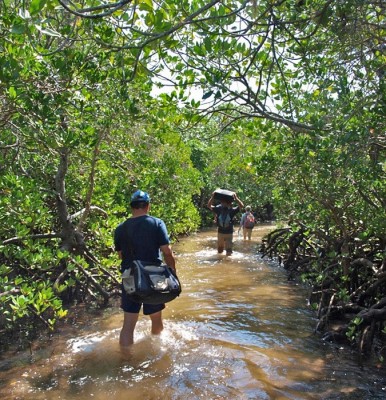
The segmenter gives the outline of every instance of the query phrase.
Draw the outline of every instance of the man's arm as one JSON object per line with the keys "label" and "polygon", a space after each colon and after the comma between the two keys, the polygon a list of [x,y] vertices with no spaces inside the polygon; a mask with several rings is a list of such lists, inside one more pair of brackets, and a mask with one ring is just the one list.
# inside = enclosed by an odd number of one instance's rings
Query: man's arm
{"label": "man's arm", "polygon": [[242,214],[242,216],[240,220],[240,228],[243,226],[245,217],[245,214]]}
{"label": "man's arm", "polygon": [[244,204],[243,203],[238,197],[236,193],[234,193],[234,199],[238,204],[241,209],[244,208]]}
{"label": "man's arm", "polygon": [[160,249],[163,254],[163,257],[165,262],[169,267],[175,271],[176,271],[176,265],[175,258],[170,245],[168,244],[160,246]]}
{"label": "man's arm", "polygon": [[213,192],[208,202],[207,207],[211,210],[213,210],[213,206],[212,203],[213,205],[214,196],[214,192]]}

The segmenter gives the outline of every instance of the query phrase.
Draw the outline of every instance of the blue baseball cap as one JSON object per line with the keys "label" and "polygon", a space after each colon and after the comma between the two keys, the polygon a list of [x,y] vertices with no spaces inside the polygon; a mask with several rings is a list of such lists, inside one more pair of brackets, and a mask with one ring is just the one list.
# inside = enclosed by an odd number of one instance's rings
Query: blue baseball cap
{"label": "blue baseball cap", "polygon": [[135,191],[131,197],[131,201],[130,204],[140,202],[150,203],[150,199],[149,194],[141,190],[137,190],[136,193]]}

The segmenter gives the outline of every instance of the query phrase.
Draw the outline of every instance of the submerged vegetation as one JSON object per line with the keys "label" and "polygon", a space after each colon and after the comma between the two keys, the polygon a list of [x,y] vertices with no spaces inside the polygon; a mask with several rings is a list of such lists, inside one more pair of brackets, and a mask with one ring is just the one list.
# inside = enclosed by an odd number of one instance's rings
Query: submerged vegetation
{"label": "submerged vegetation", "polygon": [[316,311],[318,320],[315,331],[321,333],[323,339],[340,343],[352,344],[357,350],[361,357],[373,354],[382,362],[386,354],[385,338],[386,334],[385,324],[386,310],[386,263],[384,255],[385,243],[385,237],[363,237],[360,232],[351,232],[351,236],[347,237],[345,242],[336,235],[330,235],[328,231],[310,229],[299,223],[292,223],[287,227],[278,229],[269,234],[261,246],[262,257],[276,257],[288,273],[289,279],[300,280],[308,284],[312,288],[309,299],[311,307]]}
{"label": "submerged vegetation", "polygon": [[363,355],[375,352],[381,358],[385,356],[386,300],[385,286],[386,262],[386,57],[384,4],[380,1],[200,1],[106,1],[86,0],[76,3],[59,0],[4,0],[0,5],[0,168],[0,343],[3,349],[11,342],[27,343],[42,328],[54,329],[72,304],[81,302],[104,307],[118,294],[119,270],[112,239],[113,229],[128,215],[128,195],[138,187],[151,193],[153,214],[164,219],[174,240],[211,222],[211,214],[204,207],[211,192],[218,187],[233,189],[255,210],[270,202],[274,206],[276,218],[288,221],[288,227],[273,232],[264,243],[263,254],[279,257],[292,278],[299,277],[312,286],[311,303],[320,318],[316,329],[325,333],[325,338],[355,342]]}

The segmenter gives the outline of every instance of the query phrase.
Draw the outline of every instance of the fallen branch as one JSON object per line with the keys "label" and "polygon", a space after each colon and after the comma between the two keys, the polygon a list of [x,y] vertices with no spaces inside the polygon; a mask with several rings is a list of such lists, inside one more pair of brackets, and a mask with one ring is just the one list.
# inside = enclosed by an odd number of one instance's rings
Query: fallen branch
{"label": "fallen branch", "polygon": [[109,293],[107,293],[99,283],[95,280],[93,276],[86,271],[83,267],[72,258],[71,259],[71,260],[79,269],[82,273],[91,283],[98,291],[102,296],[104,299],[106,305],[110,297]]}
{"label": "fallen branch", "polygon": [[[88,210],[87,208],[83,208],[83,209],[69,216],[69,220],[72,221],[77,218],[80,217],[87,212],[88,212]],[[108,216],[107,212],[101,208],[97,206],[90,206],[89,210],[95,211],[107,218]]]}
{"label": "fallen branch", "polygon": [[17,294],[21,292],[22,291],[18,288],[16,288],[0,293],[0,297],[11,295]]}
{"label": "fallen branch", "polygon": [[60,234],[56,233],[51,233],[49,234],[39,234],[31,235],[23,237],[15,237],[8,239],[4,240],[2,244],[5,245],[19,243],[28,240],[33,240],[50,239],[59,238],[63,237]]}
{"label": "fallen branch", "polygon": [[362,319],[362,323],[367,325],[368,324],[372,322],[373,320],[378,321],[386,321],[386,297],[384,297],[384,298],[370,308],[370,309],[360,312],[357,316]]}

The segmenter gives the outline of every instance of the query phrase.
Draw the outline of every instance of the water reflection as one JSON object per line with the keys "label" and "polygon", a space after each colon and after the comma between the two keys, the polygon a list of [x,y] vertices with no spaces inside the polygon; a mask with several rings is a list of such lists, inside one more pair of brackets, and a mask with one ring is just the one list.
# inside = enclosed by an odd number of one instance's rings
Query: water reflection
{"label": "water reflection", "polygon": [[256,255],[256,236],[265,232],[254,229],[255,240],[250,243],[236,237],[233,256],[229,257],[216,254],[216,235],[214,231],[203,232],[183,240],[175,246],[183,289],[181,297],[169,304],[165,312],[165,330],[160,337],[151,337],[149,320],[141,315],[135,337],[136,342],[129,352],[121,352],[117,344],[122,317],[117,307],[112,312],[86,326],[87,331],[70,329],[55,338],[51,346],[34,353],[34,363],[26,364],[22,357],[1,361],[1,382],[0,395],[2,399],[64,399],[68,400],[83,399],[193,399],[385,399],[385,378],[370,366],[360,368],[347,352],[322,343],[313,333],[315,324],[314,316],[306,306],[307,290],[287,281],[285,273],[281,269],[260,260]]}

